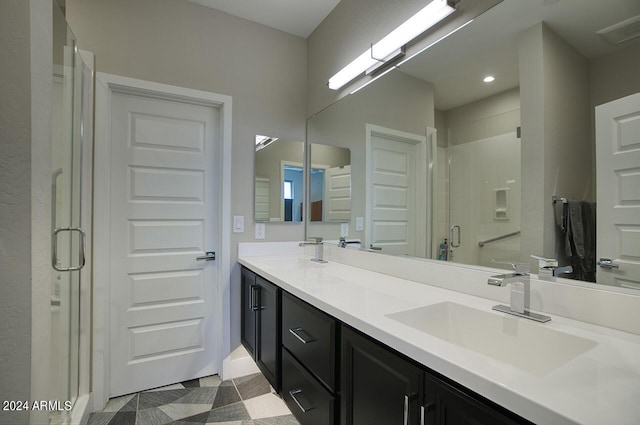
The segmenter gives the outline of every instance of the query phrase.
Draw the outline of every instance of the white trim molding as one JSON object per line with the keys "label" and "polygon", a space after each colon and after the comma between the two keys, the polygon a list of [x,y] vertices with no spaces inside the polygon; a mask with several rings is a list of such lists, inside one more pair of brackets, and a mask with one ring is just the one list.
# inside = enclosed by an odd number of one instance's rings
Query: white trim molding
{"label": "white trim molding", "polygon": [[109,398],[109,311],[110,295],[109,291],[110,237],[109,228],[110,214],[111,133],[110,129],[111,115],[111,99],[114,92],[143,95],[158,98],[214,107],[220,111],[219,126],[221,146],[221,173],[220,238],[219,242],[220,252],[216,253],[219,263],[216,317],[218,338],[218,371],[222,372],[222,363],[227,354],[224,352],[225,342],[230,341],[230,284],[231,254],[230,249],[231,215],[230,203],[231,195],[232,97],[208,92],[98,72],[96,76],[96,101],[94,179],[94,229],[93,262],[94,277],[93,310],[92,391],[93,411],[102,410]]}

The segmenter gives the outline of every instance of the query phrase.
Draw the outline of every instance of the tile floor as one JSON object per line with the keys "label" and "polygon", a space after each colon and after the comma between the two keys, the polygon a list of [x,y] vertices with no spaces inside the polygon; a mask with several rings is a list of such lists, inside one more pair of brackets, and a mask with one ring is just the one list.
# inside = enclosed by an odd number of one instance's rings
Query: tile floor
{"label": "tile floor", "polygon": [[259,373],[222,382],[216,375],[111,399],[102,411],[93,413],[89,418],[88,425],[200,425],[204,424],[231,425],[299,425],[285,404],[273,390],[262,374]]}

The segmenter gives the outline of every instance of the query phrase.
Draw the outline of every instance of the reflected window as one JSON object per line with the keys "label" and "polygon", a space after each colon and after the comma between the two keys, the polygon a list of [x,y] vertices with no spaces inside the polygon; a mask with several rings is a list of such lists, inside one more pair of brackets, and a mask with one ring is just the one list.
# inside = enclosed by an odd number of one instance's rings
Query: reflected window
{"label": "reflected window", "polygon": [[294,199],[293,190],[293,181],[285,180],[284,183],[284,188],[283,190],[284,194],[284,198],[285,200]]}

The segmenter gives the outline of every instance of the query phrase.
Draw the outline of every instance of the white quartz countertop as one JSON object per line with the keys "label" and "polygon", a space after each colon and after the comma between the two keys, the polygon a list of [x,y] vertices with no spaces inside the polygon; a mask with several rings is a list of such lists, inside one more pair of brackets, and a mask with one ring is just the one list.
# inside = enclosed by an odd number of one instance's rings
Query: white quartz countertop
{"label": "white quartz countertop", "polygon": [[313,263],[307,255],[240,256],[239,262],[276,285],[425,366],[442,374],[504,407],[537,424],[551,425],[572,424],[640,424],[640,336],[551,315],[552,320],[541,326],[595,341],[597,346],[545,374],[532,374],[474,351],[455,345],[403,324],[386,316],[388,314],[448,301],[494,314],[502,318],[505,325],[518,326],[518,321],[526,320],[490,310],[495,301],[398,278],[335,262],[325,264]]}

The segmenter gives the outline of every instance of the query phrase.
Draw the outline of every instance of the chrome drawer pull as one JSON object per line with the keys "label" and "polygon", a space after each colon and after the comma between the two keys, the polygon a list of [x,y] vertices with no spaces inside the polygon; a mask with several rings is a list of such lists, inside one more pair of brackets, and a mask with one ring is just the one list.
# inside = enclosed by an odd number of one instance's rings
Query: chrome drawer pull
{"label": "chrome drawer pull", "polygon": [[308,408],[303,407],[302,403],[300,402],[296,396],[302,394],[302,390],[301,389],[298,389],[289,391],[291,397],[303,413],[305,413],[309,411],[314,409],[314,405]]}
{"label": "chrome drawer pull", "polygon": [[404,397],[404,425],[408,425],[409,419],[409,397],[410,396],[406,395]]}
{"label": "chrome drawer pull", "polygon": [[[308,335],[301,327],[296,327],[298,328],[291,328],[290,327],[289,332],[293,335],[300,341],[304,344],[306,344],[315,341],[315,340]],[[302,336],[299,334],[303,334],[307,337],[306,339]]]}

